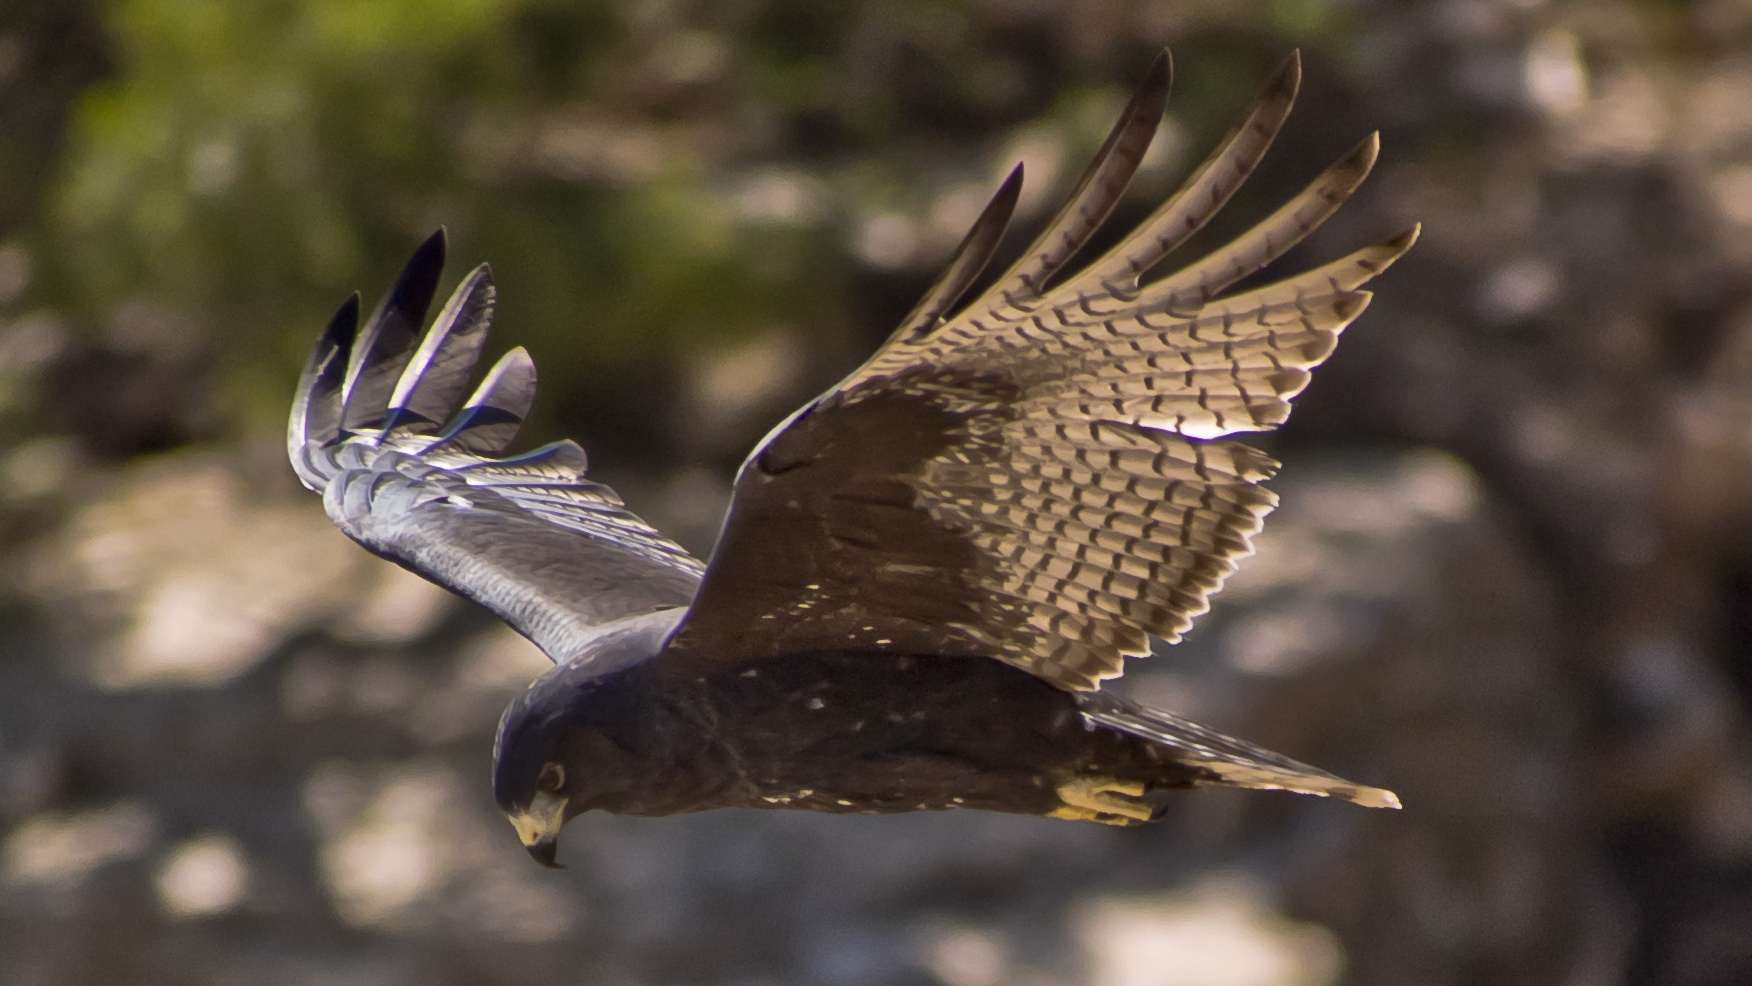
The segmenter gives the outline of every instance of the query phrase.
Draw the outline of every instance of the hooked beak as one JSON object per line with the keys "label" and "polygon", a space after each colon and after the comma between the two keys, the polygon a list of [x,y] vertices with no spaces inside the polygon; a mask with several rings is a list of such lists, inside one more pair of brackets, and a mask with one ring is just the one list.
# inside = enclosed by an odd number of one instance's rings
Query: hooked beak
{"label": "hooked beak", "polygon": [[546,792],[539,792],[527,809],[507,816],[524,847],[535,861],[548,868],[564,868],[557,862],[558,836],[565,821],[566,799]]}
{"label": "hooked beak", "polygon": [[524,844],[532,859],[545,867],[555,869],[564,869],[562,865],[557,862],[557,838],[551,837]]}

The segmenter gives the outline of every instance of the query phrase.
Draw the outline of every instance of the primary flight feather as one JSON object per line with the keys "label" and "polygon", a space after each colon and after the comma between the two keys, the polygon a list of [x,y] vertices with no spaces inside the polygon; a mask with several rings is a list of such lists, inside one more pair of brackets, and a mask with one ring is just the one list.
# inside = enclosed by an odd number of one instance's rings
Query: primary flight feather
{"label": "primary flight feather", "polygon": [[1018,199],[1022,168],[1012,171],[933,286],[868,362],[777,426],[743,462],[716,549],[703,565],[587,477],[584,451],[570,440],[502,456],[534,399],[535,365],[521,348],[508,353],[469,391],[495,307],[495,285],[485,264],[466,276],[421,336],[443,262],[443,233],[426,240],[361,329],[357,297],[342,306],[314,351],[296,389],[287,439],[292,465],[338,526],[361,545],[493,610],[556,663],[505,711],[494,746],[494,796],[534,858],[552,865],[561,826],[586,809],[655,815],[734,805],[869,813],[970,807],[1130,825],[1159,816],[1172,790],[1207,784],[1283,789],[1396,808],[1397,798],[1098,689],[1158,637],[1177,642],[1233,570],[1277,498],[1261,485],[1279,464],[1230,435],[1273,429],[1371,297],[1361,288],[1412,246],[1416,228],[1311,270],[1245,291],[1230,290],[1321,225],[1366,178],[1379,148],[1372,134],[1294,197],[1227,245],[1170,272],[1161,263],[1218,211],[1256,166],[1289,113],[1300,81],[1300,60],[1292,54],[1242,118],[1180,188],[1113,248],[1076,269],[1070,262],[1116,206],[1161,120],[1172,72],[1164,51],[1069,198],[1020,257],[968,303],[959,304],[991,259]]}

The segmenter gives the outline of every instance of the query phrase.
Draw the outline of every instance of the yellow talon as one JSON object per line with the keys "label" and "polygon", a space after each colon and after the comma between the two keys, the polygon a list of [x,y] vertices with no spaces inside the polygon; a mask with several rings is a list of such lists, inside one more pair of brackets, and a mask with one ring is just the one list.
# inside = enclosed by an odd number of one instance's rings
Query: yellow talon
{"label": "yellow talon", "polygon": [[1049,813],[1049,817],[1074,820],[1091,821],[1123,826],[1138,822],[1147,822],[1154,816],[1150,805],[1134,800],[1145,794],[1146,787],[1142,782],[1099,776],[1077,777],[1058,787],[1057,792],[1062,805]]}

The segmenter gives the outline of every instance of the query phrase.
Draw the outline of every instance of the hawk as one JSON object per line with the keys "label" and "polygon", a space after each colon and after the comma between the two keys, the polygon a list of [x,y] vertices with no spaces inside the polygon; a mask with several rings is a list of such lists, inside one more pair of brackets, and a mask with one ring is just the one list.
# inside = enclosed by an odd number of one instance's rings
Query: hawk
{"label": "hawk", "polygon": [[1300,58],[1292,53],[1205,162],[1130,235],[1079,268],[1068,264],[1114,209],[1156,131],[1170,87],[1171,61],[1164,50],[1064,205],[1016,261],[965,304],[960,303],[991,258],[1017,202],[1023,168],[1011,171],[924,298],[864,364],[775,427],[741,464],[716,548],[704,563],[631,512],[610,488],[587,478],[585,452],[569,439],[504,455],[534,399],[535,367],[524,349],[512,349],[469,391],[497,297],[487,265],[468,273],[421,335],[446,252],[442,229],[422,245],[361,329],[357,294],[334,317],[303,370],[290,415],[290,462],[344,533],[368,549],[488,608],[533,642],[555,663],[504,711],[494,744],[493,795],[532,857],[553,866],[562,825],[588,809],[650,816],[726,807],[877,813],[970,808],[1126,825],[1158,818],[1175,791],[1204,784],[1279,789],[1395,808],[1398,798],[1098,688],[1159,638],[1177,642],[1244,554],[1277,497],[1262,486],[1279,464],[1231,435],[1273,429],[1371,297],[1362,287],[1411,247],[1418,228],[1260,287],[1230,290],[1321,225],[1365,179],[1379,151],[1373,133],[1286,203],[1230,243],[1167,273],[1161,262],[1219,210],[1256,166],[1287,116],[1300,83]]}

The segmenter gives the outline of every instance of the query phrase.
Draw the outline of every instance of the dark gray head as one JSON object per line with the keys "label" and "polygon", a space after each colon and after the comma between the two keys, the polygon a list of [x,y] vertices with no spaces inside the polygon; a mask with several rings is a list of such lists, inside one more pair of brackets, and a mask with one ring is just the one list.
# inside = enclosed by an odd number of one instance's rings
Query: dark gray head
{"label": "dark gray head", "polygon": [[575,655],[551,669],[511,702],[501,717],[494,746],[493,795],[533,858],[547,866],[556,866],[558,834],[568,819],[594,806],[600,770],[613,757],[616,747],[610,736],[640,714],[640,691],[634,676],[626,673],[656,654],[680,615],[675,609],[619,621],[595,636]]}
{"label": "dark gray head", "polygon": [[589,703],[597,675],[577,665],[560,665],[540,678],[508,705],[500,721],[494,745],[493,790],[496,802],[515,827],[521,841],[537,861],[547,866],[556,866],[557,838],[562,825],[583,806],[575,803],[573,787],[583,778],[569,776],[565,747],[569,735],[587,722]]}

